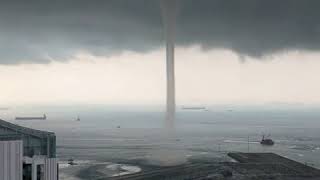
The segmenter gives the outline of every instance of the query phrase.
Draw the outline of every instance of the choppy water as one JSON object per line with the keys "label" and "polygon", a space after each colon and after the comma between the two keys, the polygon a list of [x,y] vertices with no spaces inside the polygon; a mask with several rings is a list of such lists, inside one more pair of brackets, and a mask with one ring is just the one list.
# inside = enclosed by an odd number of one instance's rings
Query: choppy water
{"label": "choppy water", "polygon": [[[135,108],[125,107],[119,108],[104,106],[92,106],[70,107],[38,107],[18,108],[0,112],[0,118],[25,126],[52,131],[56,132],[57,137],[58,155],[62,161],[72,158],[79,160],[87,160],[98,163],[131,160],[145,160],[156,161],[164,157],[177,162],[184,158],[211,157],[219,157],[222,152],[236,151],[265,152],[274,152],[290,158],[320,168],[320,109],[314,108],[293,108],[289,109],[279,108],[234,108],[230,112],[230,108],[210,107],[208,111],[182,111],[177,112],[176,132],[174,136],[168,137],[162,129],[163,125],[164,113],[158,108]],[[48,119],[44,121],[13,121],[14,117],[19,115],[41,115],[47,113]],[[276,143],[274,147],[264,147],[259,144],[262,134],[270,134]],[[62,171],[61,179],[68,179],[62,177],[70,177]],[[75,121],[78,115],[81,119],[80,123]]]}

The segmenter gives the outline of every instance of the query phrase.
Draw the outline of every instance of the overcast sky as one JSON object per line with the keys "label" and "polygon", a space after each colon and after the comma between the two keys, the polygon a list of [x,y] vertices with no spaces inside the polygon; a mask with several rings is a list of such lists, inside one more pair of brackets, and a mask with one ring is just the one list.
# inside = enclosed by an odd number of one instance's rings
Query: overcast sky
{"label": "overcast sky", "polygon": [[[165,69],[163,28],[159,1],[155,0],[30,0],[26,1],[14,0],[0,0],[0,80],[1,84],[0,105],[32,103],[94,103],[117,104],[163,104],[165,99]],[[260,102],[311,103],[320,103],[320,86],[316,79],[320,76],[320,41],[319,0],[267,0],[181,0],[179,4],[179,15],[177,19],[177,98],[179,104],[202,103],[210,104],[223,103],[256,103]]]}

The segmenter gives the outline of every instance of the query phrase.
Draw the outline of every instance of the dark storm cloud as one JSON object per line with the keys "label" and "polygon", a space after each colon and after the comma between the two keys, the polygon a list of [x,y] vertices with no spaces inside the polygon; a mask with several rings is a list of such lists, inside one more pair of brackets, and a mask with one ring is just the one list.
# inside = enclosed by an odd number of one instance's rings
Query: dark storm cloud
{"label": "dark storm cloud", "polygon": [[[159,47],[163,44],[163,32],[159,0],[153,0],[30,0],[26,1],[18,0],[1,0],[0,5],[0,64],[32,63],[46,63],[53,59],[63,61],[73,56],[76,52],[85,51],[98,55],[111,55],[127,50],[146,52]],[[289,50],[312,50],[316,51],[320,49],[320,25],[319,21],[320,15],[320,0],[187,0],[180,0],[180,15],[178,19],[177,34],[177,44],[182,45],[200,44],[204,49],[219,48],[225,48],[233,50],[243,56],[261,56]]]}

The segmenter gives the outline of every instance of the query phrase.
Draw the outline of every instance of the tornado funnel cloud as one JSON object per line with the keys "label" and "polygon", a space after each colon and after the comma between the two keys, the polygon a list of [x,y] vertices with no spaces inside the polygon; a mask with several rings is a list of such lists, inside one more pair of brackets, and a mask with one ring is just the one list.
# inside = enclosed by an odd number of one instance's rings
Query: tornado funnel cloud
{"label": "tornado funnel cloud", "polygon": [[174,130],[175,120],[176,103],[175,100],[175,65],[174,67],[175,61],[175,34],[176,28],[177,6],[177,0],[161,0],[161,4],[163,21],[165,31],[166,49],[166,61],[167,83],[167,88],[166,111],[166,120],[165,125],[166,129],[170,130]]}

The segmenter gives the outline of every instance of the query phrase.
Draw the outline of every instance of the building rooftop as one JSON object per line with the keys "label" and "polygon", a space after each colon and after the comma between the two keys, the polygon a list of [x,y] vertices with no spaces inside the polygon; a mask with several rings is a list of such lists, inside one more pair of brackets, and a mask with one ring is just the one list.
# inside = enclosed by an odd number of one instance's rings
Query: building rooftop
{"label": "building rooftop", "polygon": [[24,151],[24,156],[28,156],[31,157],[35,155],[45,155],[51,158],[55,158],[56,156],[56,137],[54,133],[52,132],[42,131],[24,127],[11,123],[8,122],[0,119],[0,139],[1,141],[10,140],[21,140],[23,141]]}
{"label": "building rooftop", "polygon": [[11,141],[22,140],[22,136],[18,134],[0,134],[0,141]]}

